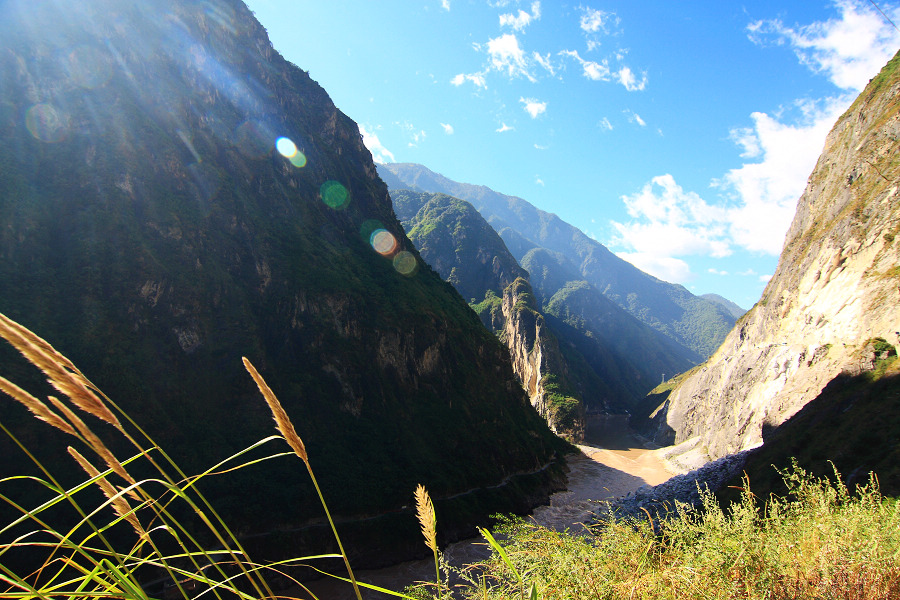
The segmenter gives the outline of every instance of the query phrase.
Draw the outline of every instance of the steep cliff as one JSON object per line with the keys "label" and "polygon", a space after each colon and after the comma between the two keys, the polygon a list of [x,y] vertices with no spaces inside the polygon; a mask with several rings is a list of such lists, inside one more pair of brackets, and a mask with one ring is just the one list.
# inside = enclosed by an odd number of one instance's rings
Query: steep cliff
{"label": "steep cliff", "polygon": [[[448,284],[425,266],[404,233],[355,123],[336,108],[323,89],[274,51],[262,27],[238,0],[92,0],[68,4],[62,18],[57,5],[13,0],[0,6],[0,310],[51,341],[150,432],[192,473],[271,433],[271,422],[251,380],[242,372],[240,356],[249,356],[277,392],[306,444],[329,503],[348,530],[357,522],[371,534],[352,551],[369,551],[374,562],[390,560],[421,546],[408,504],[416,484],[426,483],[443,516],[442,533],[454,536],[492,512],[525,509],[560,478],[553,456],[563,447],[532,407],[513,374],[508,353]],[[208,493],[237,531],[253,536],[272,555],[317,541],[304,530],[322,519],[301,463],[276,460],[208,483]],[[0,403],[0,420],[32,442],[43,460],[69,462],[60,442],[10,403]],[[0,369],[10,378],[41,391],[17,358],[0,349]],[[0,443],[1,475],[17,473],[27,460],[5,437]]]}
{"label": "steep cliff", "polygon": [[892,353],[900,332],[900,200],[900,54],[876,76],[830,132],[822,154],[799,201],[796,216],[788,232],[778,267],[757,305],[741,318],[714,356],[672,392],[659,416],[666,419],[657,435],[670,442],[693,440],[712,459],[760,444],[763,429],[777,426],[801,409],[841,373],[856,374],[875,367],[879,360]]}
{"label": "steep cliff", "polygon": [[580,393],[573,391],[567,372],[567,365],[555,337],[539,312],[531,287],[527,281],[528,274],[508,251],[503,241],[472,205],[465,201],[442,194],[431,194],[406,190],[394,190],[391,194],[395,210],[405,230],[425,261],[467,298],[487,328],[496,334],[509,350],[514,372],[526,391],[532,404],[554,432],[572,441],[583,440],[585,407]]}
{"label": "steep cliff", "polygon": [[506,344],[511,356],[514,370],[529,396],[531,403],[544,418],[555,432],[573,441],[583,441],[585,425],[585,405],[572,389],[566,362],[563,358],[556,338],[536,307],[535,299],[530,285],[525,279],[519,278],[505,289],[502,300],[502,313],[504,317],[504,326],[500,337]]}
{"label": "steep cliff", "polygon": [[[467,299],[489,329],[500,335],[508,325],[502,308],[505,290],[517,276],[529,279],[534,297],[533,310],[538,311],[557,339],[564,363],[568,366],[568,378],[575,397],[581,397],[588,412],[628,411],[658,382],[661,375],[682,372],[693,366],[678,343],[635,318],[583,279],[577,267],[562,254],[525,242],[530,249],[524,253],[521,267],[509,250],[505,241],[469,202],[441,194],[434,194],[406,189],[393,189],[390,194],[406,232],[426,261]],[[389,169],[380,168],[388,179],[395,177]],[[516,235],[506,229],[507,240]]]}

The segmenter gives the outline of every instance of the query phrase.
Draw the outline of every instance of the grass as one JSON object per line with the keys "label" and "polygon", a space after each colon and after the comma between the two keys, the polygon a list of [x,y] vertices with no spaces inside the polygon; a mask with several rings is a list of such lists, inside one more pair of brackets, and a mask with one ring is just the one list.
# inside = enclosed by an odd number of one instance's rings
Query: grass
{"label": "grass", "polygon": [[[255,563],[198,488],[202,480],[253,467],[256,463],[292,455],[301,458],[315,483],[306,448],[276,396],[250,362],[244,364],[272,411],[279,434],[262,440],[195,476],[186,476],[160,447],[70,362],[34,333],[0,315],[0,334],[41,370],[65,401],[52,397],[45,403],[2,377],[0,388],[39,419],[72,437],[68,453],[85,477],[77,485],[65,487],[34,458],[41,475],[0,478],[0,499],[15,516],[0,527],[0,600],[55,597],[136,599],[165,598],[282,598],[270,585],[276,579],[302,586],[291,574],[294,567],[314,566],[321,559],[343,559],[347,577],[332,575],[351,584],[358,599],[365,587],[403,598],[533,599],[542,598],[744,598],[748,599],[815,598],[887,599],[900,597],[900,501],[882,498],[875,476],[851,494],[836,472],[833,480],[815,477],[795,465],[782,474],[788,493],[759,501],[744,481],[739,499],[724,510],[712,494],[706,493],[701,507],[678,506],[669,519],[607,517],[579,535],[552,531],[522,520],[503,519],[496,531],[480,530],[492,553],[491,558],[458,571],[463,583],[449,588],[451,569],[442,559],[437,542],[437,515],[423,486],[414,495],[424,540],[435,559],[435,581],[400,593],[357,582],[322,493],[315,487],[341,553],[302,557],[265,564]],[[112,431],[128,439],[135,449],[129,457],[114,456],[103,440]],[[32,507],[18,504],[19,491],[28,485],[45,489],[44,500]],[[260,455],[257,450],[281,440],[293,451]],[[0,425],[28,457],[33,456],[4,424]]]}
{"label": "grass", "polygon": [[496,550],[490,560],[471,567],[471,582],[459,590],[463,598],[490,600],[522,598],[522,579],[535,586],[537,596],[547,599],[678,598],[716,599],[847,598],[874,600],[900,597],[900,502],[883,499],[874,478],[854,496],[841,483],[813,477],[797,467],[783,473],[790,494],[761,502],[745,487],[741,500],[723,511],[712,494],[705,494],[703,506],[695,510],[682,505],[677,517],[652,523],[648,518],[609,519],[592,528],[592,535],[577,536],[552,531],[521,520],[510,521],[497,533],[506,540],[503,554]]}

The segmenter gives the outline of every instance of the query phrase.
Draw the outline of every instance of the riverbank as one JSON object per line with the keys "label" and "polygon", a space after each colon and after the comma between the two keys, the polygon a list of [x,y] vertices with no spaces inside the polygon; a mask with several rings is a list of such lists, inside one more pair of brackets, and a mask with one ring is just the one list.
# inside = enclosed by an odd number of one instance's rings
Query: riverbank
{"label": "riverbank", "polygon": [[[540,525],[561,531],[568,529],[576,532],[584,528],[606,504],[634,493],[643,486],[650,487],[665,482],[674,475],[667,467],[658,449],[649,446],[625,428],[624,421],[605,420],[587,433],[587,443],[578,446],[582,453],[567,456],[568,476],[567,490],[551,494],[548,505],[537,507],[529,518]],[[359,580],[388,589],[399,590],[418,581],[432,581],[434,577],[434,563],[431,557],[385,568],[354,572]],[[453,566],[463,566],[486,558],[490,553],[479,537],[451,544],[442,550],[445,560]],[[348,584],[329,579],[322,579],[307,584],[317,597],[338,600],[352,600],[356,597]],[[367,590],[363,596],[368,600],[384,600],[392,596]],[[288,595],[308,599],[308,594],[294,588]]]}

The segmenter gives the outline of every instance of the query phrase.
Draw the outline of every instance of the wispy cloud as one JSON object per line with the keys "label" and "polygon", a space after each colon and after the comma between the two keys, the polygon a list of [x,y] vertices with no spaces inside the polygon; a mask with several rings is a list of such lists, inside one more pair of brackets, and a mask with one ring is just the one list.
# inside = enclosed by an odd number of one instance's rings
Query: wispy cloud
{"label": "wispy cloud", "polygon": [[371,128],[359,124],[359,129],[362,136],[364,145],[372,153],[374,161],[382,164],[387,163],[394,162],[396,157],[382,144],[378,137]]}
{"label": "wispy cloud", "polygon": [[732,132],[732,137],[743,149],[742,158],[759,159],[730,170],[721,178],[713,181],[713,186],[736,200],[736,205],[731,212],[731,232],[735,243],[749,250],[775,255],[780,253],[786,232],[794,215],[797,201],[822,150],[827,133],[852,100],[848,95],[817,103],[809,100],[797,102],[793,112],[800,111],[800,116],[788,123],[786,115],[781,118],[760,112],[752,113],[753,128],[744,128]]}
{"label": "wispy cloud", "polygon": [[533,119],[546,112],[547,107],[547,103],[533,98],[527,98],[521,97],[519,101],[523,104],[524,109],[531,117]]}
{"label": "wispy cloud", "polygon": [[[900,44],[900,33],[893,27],[870,5],[864,2],[851,0],[835,0],[834,4],[840,12],[840,17],[805,25],[786,26],[781,20],[759,20],[748,25],[748,37],[756,43],[761,45],[773,40],[775,44],[788,44],[794,51],[802,63],[817,73],[823,73],[836,86],[844,90],[861,91],[868,81],[894,54]],[[882,3],[884,12],[895,22],[900,21],[900,6]]]}
{"label": "wispy cloud", "polygon": [[439,124],[441,125],[447,135],[451,135],[454,133],[454,129],[452,125],[444,123]]}
{"label": "wispy cloud", "polygon": [[535,143],[534,146],[535,149],[540,150],[545,150],[549,149],[549,146],[546,146]]}
{"label": "wispy cloud", "polygon": [[614,33],[615,29],[619,25],[620,21],[616,14],[588,7],[582,6],[578,9],[582,12],[579,21],[579,25],[585,37],[588,51],[593,51],[601,45],[601,40],[602,36]]}
{"label": "wispy cloud", "polygon": [[644,128],[647,124],[637,113],[629,109],[623,111],[630,123],[634,123]]}
{"label": "wispy cloud", "polygon": [[605,29],[610,18],[615,18],[614,14],[589,7],[581,7],[582,14],[580,18],[580,27],[584,32],[595,33]]}
{"label": "wispy cloud", "polygon": [[[750,250],[776,255],[780,253],[786,232],[794,215],[796,203],[821,152],[828,132],[857,94],[892,56],[900,45],[900,34],[870,5],[850,0],[836,0],[839,17],[806,25],[787,26],[779,20],[759,20],[748,25],[748,36],[757,44],[773,43],[790,47],[803,65],[822,75],[843,92],[832,97],[817,99],[800,99],[772,114],[757,111],[751,115],[753,126],[733,130],[730,137],[742,150],[742,158],[756,160],[729,171],[713,184],[736,200],[737,205],[732,212],[732,233],[735,243]],[[894,19],[900,18],[900,7],[885,5],[883,10]]]}
{"label": "wispy cloud", "polygon": [[536,51],[532,53],[533,59],[536,63],[547,71],[552,76],[556,74],[556,67],[552,62],[550,53],[543,55]]}
{"label": "wispy cloud", "polygon": [[692,276],[688,263],[681,257],[692,256],[710,256],[721,258],[731,254],[727,226],[727,214],[726,209],[709,204],[696,193],[687,191],[677,184],[673,176],[667,174],[655,177],[638,192],[622,198],[631,221],[624,223],[612,221],[616,234],[610,245],[625,248],[618,255],[647,272],[668,281],[683,283],[689,281]]}
{"label": "wispy cloud", "polygon": [[644,72],[640,81],[637,81],[636,77],[630,68],[624,65],[615,75],[616,80],[624,86],[629,91],[639,91],[644,90],[647,84],[647,76]]}
{"label": "wispy cloud", "polygon": [[427,135],[424,130],[416,128],[413,124],[408,121],[402,122],[395,122],[394,125],[398,126],[403,132],[407,139],[409,147],[417,147],[419,143],[425,139]]}
{"label": "wispy cloud", "polygon": [[613,126],[607,117],[603,117],[598,123],[598,127],[602,130],[609,131],[613,131]]}
{"label": "wispy cloud", "polygon": [[531,12],[530,14],[520,9],[517,14],[513,14],[509,13],[500,15],[499,20],[501,27],[510,27],[517,31],[522,31],[535,20],[540,19],[541,13],[540,1],[534,1],[531,6]]}
{"label": "wispy cloud", "polygon": [[[752,112],[752,126],[733,129],[730,134],[746,162],[712,181],[712,189],[720,194],[714,205],[692,192],[685,192],[670,175],[657,176],[638,193],[622,197],[631,220],[625,223],[612,223],[617,233],[611,243],[624,249],[618,254],[651,273],[671,281],[683,282],[691,274],[683,257],[700,252],[706,255],[724,255],[738,248],[778,256],[799,198],[823,148],[826,134],[858,93],[900,46],[900,34],[863,1],[835,0],[839,17],[808,25],[788,27],[778,20],[756,21],[748,26],[749,37],[757,43],[775,43],[791,47],[803,65],[824,76],[841,91],[831,97],[797,100],[772,113]],[[766,283],[772,274],[760,275],[751,269],[737,273]],[[892,6],[885,9],[891,17],[900,20],[900,8]],[[643,124],[636,113],[625,111],[630,120]]]}
{"label": "wispy cloud", "polygon": [[541,187],[545,186],[545,182],[539,177],[538,177],[535,179],[535,183],[538,185],[543,186]]}
{"label": "wispy cloud", "polygon": [[491,67],[498,72],[504,73],[511,78],[524,77],[531,81],[537,81],[530,71],[528,57],[520,45],[516,35],[508,33],[489,40],[487,44],[487,50]]}
{"label": "wispy cloud", "polygon": [[450,9],[450,0],[441,0],[441,5],[444,10],[449,11]]}
{"label": "wispy cloud", "polygon": [[514,129],[515,128],[508,125],[505,122],[501,124],[501,126],[495,131],[498,133],[503,133],[509,131],[513,131]]}
{"label": "wispy cloud", "polygon": [[597,81],[610,81],[610,70],[606,58],[600,63],[583,59],[577,51],[573,50],[564,50],[558,54],[573,58],[583,67],[583,74],[586,78]]}
{"label": "wispy cloud", "polygon": [[487,85],[485,75],[484,73],[477,73],[465,74],[461,73],[452,78],[450,83],[457,87],[468,81],[472,83],[478,88],[487,89]]}

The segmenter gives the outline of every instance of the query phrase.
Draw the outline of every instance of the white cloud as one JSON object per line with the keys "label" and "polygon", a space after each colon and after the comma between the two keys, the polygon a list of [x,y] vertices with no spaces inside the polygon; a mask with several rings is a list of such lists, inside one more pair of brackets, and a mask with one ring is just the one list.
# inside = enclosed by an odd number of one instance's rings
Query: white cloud
{"label": "white cloud", "polygon": [[534,119],[545,112],[548,104],[533,98],[527,98],[521,97],[520,101],[524,106],[524,110]]}
{"label": "white cloud", "polygon": [[[656,176],[638,192],[621,198],[632,221],[626,224],[616,222],[612,223],[618,234],[617,243],[637,252],[664,255],[704,255],[718,258],[730,255],[731,251],[727,235],[727,212],[725,208],[709,204],[696,193],[683,190],[671,174]],[[665,244],[660,244],[660,240],[665,240]]]}
{"label": "white cloud", "polygon": [[598,126],[603,130],[609,131],[613,130],[613,126],[607,117],[603,117],[598,123]]}
{"label": "white cloud", "polygon": [[647,84],[647,78],[646,73],[642,74],[642,78],[640,82],[638,82],[634,74],[629,67],[625,66],[615,73],[615,78],[629,91],[639,91],[644,90]]}
{"label": "white cloud", "polygon": [[772,278],[772,274],[768,274],[766,275],[761,275],[758,277],[758,281],[762,283],[768,283],[771,278]]}
{"label": "white cloud", "polygon": [[588,7],[582,7],[582,15],[580,19],[580,28],[584,31],[590,33],[596,33],[602,29],[605,30],[608,19],[615,16],[610,13]]}
{"label": "white cloud", "polygon": [[617,252],[616,255],[632,264],[641,270],[665,281],[677,283],[685,283],[695,278],[688,263],[683,260],[651,253],[623,252]]}
{"label": "white cloud", "polygon": [[[861,91],[867,83],[895,53],[900,45],[900,33],[872,6],[862,1],[848,0],[835,0],[834,3],[840,13],[840,17],[803,26],[786,26],[781,20],[759,20],[748,25],[749,38],[760,45],[772,37],[779,44],[789,43],[802,63],[815,72],[825,74],[833,84],[844,90]],[[884,2],[883,10],[895,23],[900,19],[900,6],[890,6]]]}
{"label": "white cloud", "polygon": [[726,276],[729,274],[728,271],[722,270],[718,270],[714,268],[708,268],[707,272],[714,275],[722,276]]}
{"label": "white cloud", "polygon": [[545,150],[549,149],[549,146],[545,146],[535,143],[534,146],[535,149],[540,150]]}
{"label": "white cloud", "polygon": [[747,269],[747,270],[737,273],[738,275],[743,276],[756,276],[758,275],[754,269],[750,268]]}
{"label": "white cloud", "polygon": [[538,185],[543,186],[541,187],[545,186],[545,184],[543,180],[541,178],[537,177],[534,182]]}
{"label": "white cloud", "polygon": [[538,20],[541,15],[540,1],[534,1],[531,6],[531,15],[520,9],[517,15],[510,14],[502,14],[499,18],[501,27],[508,26],[517,31],[522,31],[534,20]]}
{"label": "white cloud", "polygon": [[443,123],[441,123],[441,126],[444,130],[447,135],[451,135],[454,133],[454,129],[452,125]]}
{"label": "white cloud", "polygon": [[522,76],[532,81],[536,81],[529,71],[529,65],[527,57],[524,51],[520,46],[517,37],[513,34],[504,34],[496,38],[490,39],[487,44],[487,50],[492,68],[500,72],[504,72],[511,78]]}
{"label": "white cloud", "polygon": [[407,121],[402,122],[395,122],[394,124],[399,127],[403,131],[407,138],[409,147],[417,147],[419,143],[425,139],[427,135],[425,131],[417,128],[411,123]]}
{"label": "white cloud", "polygon": [[636,113],[631,110],[627,109],[623,112],[627,117],[630,123],[634,123],[642,127],[646,127],[646,122]]}
{"label": "white cloud", "polygon": [[[875,9],[864,2],[852,0],[834,0],[839,17],[806,25],[786,26],[781,20],[759,20],[748,25],[748,35],[757,45],[770,42],[791,47],[801,62],[847,92],[836,97],[820,99],[802,99],[774,114],[756,112],[751,115],[753,126],[731,130],[731,139],[742,149],[741,158],[757,160],[731,170],[713,183],[737,201],[730,214],[733,242],[749,250],[775,255],[780,253],[786,232],[794,215],[796,203],[822,150],[827,133],[855,96],[893,55],[900,44],[900,34]],[[900,7],[885,5],[886,13],[896,19],[900,16]]]}
{"label": "white cloud", "polygon": [[450,9],[450,0],[441,0],[441,5],[444,10],[449,11]]}
{"label": "white cloud", "polygon": [[359,129],[363,139],[363,143],[372,154],[374,161],[382,164],[396,161],[394,155],[386,148],[383,145],[376,134],[368,128],[359,124]]}
{"label": "white cloud", "polygon": [[549,52],[546,56],[544,56],[537,52],[533,52],[532,56],[535,62],[543,68],[550,73],[551,76],[556,74],[556,67],[552,63]]}
{"label": "white cloud", "polygon": [[501,124],[501,126],[495,131],[498,133],[503,133],[509,131],[513,131],[515,127],[508,126],[505,122]]}
{"label": "white cloud", "polygon": [[459,86],[468,81],[472,82],[477,88],[487,89],[486,79],[484,73],[477,73],[467,74],[459,73],[449,82],[455,86]]}
{"label": "white cloud", "polygon": [[787,122],[784,116],[756,112],[751,115],[754,125],[752,129],[744,128],[732,132],[732,137],[744,150],[741,157],[759,159],[731,170],[712,184],[737,200],[736,206],[731,209],[731,230],[734,243],[750,250],[778,256],[782,248],[785,234],[793,218],[797,202],[823,148],[827,133],[852,100],[849,95],[817,103],[807,100],[797,102],[800,117],[793,123]]}
{"label": "white cloud", "polygon": [[610,80],[610,70],[606,58],[600,63],[583,59],[576,50],[564,50],[558,54],[573,58],[581,64],[584,76],[591,80],[600,81],[606,81]]}

